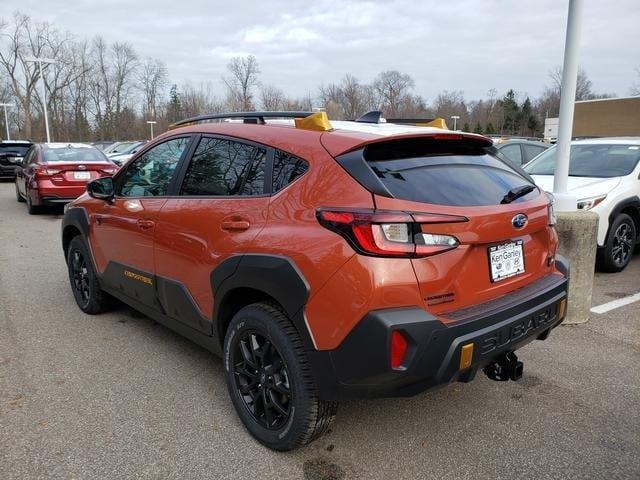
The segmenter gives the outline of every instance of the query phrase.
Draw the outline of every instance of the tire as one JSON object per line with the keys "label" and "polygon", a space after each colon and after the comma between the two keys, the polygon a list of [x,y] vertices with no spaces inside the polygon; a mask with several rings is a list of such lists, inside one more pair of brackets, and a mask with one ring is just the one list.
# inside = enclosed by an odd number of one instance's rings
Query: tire
{"label": "tire", "polygon": [[327,431],[337,411],[337,402],[319,400],[315,385],[301,340],[295,328],[283,312],[274,305],[265,303],[256,303],[243,308],[233,318],[225,335],[224,350],[225,376],[231,400],[241,420],[247,429],[260,443],[274,450],[287,451],[306,445]]}
{"label": "tire", "polygon": [[25,200],[20,193],[19,190],[17,183],[17,181],[16,181],[15,185],[16,201],[20,203],[24,203],[25,201]]}
{"label": "tire", "polygon": [[627,214],[621,213],[614,220],[609,230],[609,235],[603,248],[599,249],[597,256],[597,266],[599,270],[606,272],[618,272],[623,270],[629,263],[634,252],[637,235],[636,227],[631,217]]}
{"label": "tire", "polygon": [[68,248],[67,261],[70,284],[74,297],[79,308],[84,312],[88,314],[97,314],[109,310],[111,303],[111,297],[101,289],[91,259],[87,246],[80,236],[76,236],[71,241]]}
{"label": "tire", "polygon": [[40,213],[41,212],[41,208],[42,207],[33,205],[32,202],[31,195],[28,189],[26,191],[25,189],[26,195],[26,201],[28,213],[31,215],[35,215]]}

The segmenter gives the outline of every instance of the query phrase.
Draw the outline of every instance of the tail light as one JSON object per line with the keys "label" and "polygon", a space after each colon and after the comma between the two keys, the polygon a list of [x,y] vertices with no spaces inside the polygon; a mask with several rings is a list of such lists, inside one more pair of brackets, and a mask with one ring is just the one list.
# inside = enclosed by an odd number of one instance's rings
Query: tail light
{"label": "tail light", "polygon": [[100,170],[101,172],[107,174],[107,175],[111,175],[115,174],[118,170],[118,168],[114,166],[115,167],[110,167],[104,168]]}
{"label": "tail light", "polygon": [[35,173],[37,177],[48,177],[53,176],[59,174],[63,170],[57,169],[48,168],[44,167],[46,168],[41,168],[37,169]]}
{"label": "tail light", "polygon": [[456,248],[459,244],[457,239],[453,236],[439,233],[425,233],[422,225],[467,222],[467,217],[433,214],[362,210],[356,211],[319,209],[317,213],[318,222],[325,227],[341,235],[360,253],[371,256],[413,258],[424,257],[444,252]]}
{"label": "tail light", "polygon": [[408,343],[405,337],[400,330],[393,330],[391,334],[390,355],[390,361],[392,369],[398,369],[402,367],[408,347]]}

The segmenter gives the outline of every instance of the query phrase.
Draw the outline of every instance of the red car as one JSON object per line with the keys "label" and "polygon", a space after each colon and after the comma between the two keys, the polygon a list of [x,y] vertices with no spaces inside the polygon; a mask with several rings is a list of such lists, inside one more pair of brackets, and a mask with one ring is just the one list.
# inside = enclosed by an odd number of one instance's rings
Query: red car
{"label": "red car", "polygon": [[26,202],[30,214],[36,213],[42,205],[67,203],[75,199],[85,192],[87,183],[98,178],[113,175],[119,168],[112,162],[98,149],[90,145],[79,143],[45,143],[32,145],[21,164],[16,168],[16,198],[18,202]]}

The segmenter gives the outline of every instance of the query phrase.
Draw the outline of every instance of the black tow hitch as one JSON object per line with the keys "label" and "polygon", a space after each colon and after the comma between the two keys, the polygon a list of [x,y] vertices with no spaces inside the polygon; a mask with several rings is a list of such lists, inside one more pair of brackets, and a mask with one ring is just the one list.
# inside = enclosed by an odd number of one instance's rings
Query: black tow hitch
{"label": "black tow hitch", "polygon": [[496,381],[518,380],[522,377],[523,371],[523,362],[519,361],[515,353],[510,352],[500,356],[493,362],[483,368],[483,371],[489,379]]}

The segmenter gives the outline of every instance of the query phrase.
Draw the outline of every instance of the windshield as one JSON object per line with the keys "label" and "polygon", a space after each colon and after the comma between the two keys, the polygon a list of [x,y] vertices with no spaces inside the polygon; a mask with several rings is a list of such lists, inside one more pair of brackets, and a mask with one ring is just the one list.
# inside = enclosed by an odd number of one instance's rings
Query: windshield
{"label": "windshield", "polygon": [[[640,158],[640,145],[612,144],[579,144],[571,146],[569,176],[582,177],[609,178],[629,175],[635,168]],[[523,170],[532,175],[553,175],[555,171],[555,162],[557,146],[553,146],[538,156],[525,166]]]}
{"label": "windshield", "polygon": [[80,163],[89,162],[108,162],[108,160],[102,152],[95,148],[44,148],[44,160],[47,162],[76,162]]}
{"label": "windshield", "polygon": [[30,147],[29,145],[0,145],[0,155],[5,156],[20,157],[24,157]]}

